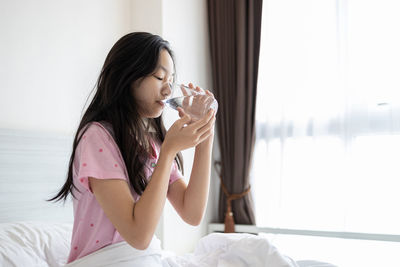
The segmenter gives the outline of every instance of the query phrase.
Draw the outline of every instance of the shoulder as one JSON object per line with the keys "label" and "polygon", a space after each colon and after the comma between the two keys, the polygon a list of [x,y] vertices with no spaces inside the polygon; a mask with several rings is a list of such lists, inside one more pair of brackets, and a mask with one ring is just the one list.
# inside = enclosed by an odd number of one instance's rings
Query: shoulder
{"label": "shoulder", "polygon": [[113,139],[110,133],[105,129],[103,125],[97,122],[91,122],[85,126],[82,137],[79,142],[77,149],[77,155],[76,159],[85,163],[86,169],[89,169],[89,164],[90,162],[92,167],[96,167],[98,169],[102,169],[110,162],[112,162],[111,167],[114,171],[117,166],[123,166],[123,158],[121,152],[119,148]]}
{"label": "shoulder", "polygon": [[82,136],[79,141],[77,148],[87,150],[88,147],[96,146],[107,147],[111,150],[120,150],[114,139],[112,135],[112,131],[108,130],[103,123],[97,122],[89,122],[81,131],[83,133],[78,136]]}
{"label": "shoulder", "polygon": [[84,128],[85,129],[83,135],[82,139],[87,139],[85,138],[91,137],[91,138],[95,137],[99,138],[100,137],[110,141],[112,138],[112,133],[113,133],[112,129],[110,125],[107,125],[103,122],[98,122],[94,121],[87,124]]}

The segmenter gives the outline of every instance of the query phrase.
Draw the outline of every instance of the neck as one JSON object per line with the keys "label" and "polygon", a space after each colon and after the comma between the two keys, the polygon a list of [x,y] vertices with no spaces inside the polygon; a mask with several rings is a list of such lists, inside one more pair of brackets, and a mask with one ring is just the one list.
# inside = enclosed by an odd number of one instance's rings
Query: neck
{"label": "neck", "polygon": [[153,119],[145,118],[141,118],[142,122],[143,122],[144,130],[149,133],[153,133],[156,132],[156,131],[151,120]]}

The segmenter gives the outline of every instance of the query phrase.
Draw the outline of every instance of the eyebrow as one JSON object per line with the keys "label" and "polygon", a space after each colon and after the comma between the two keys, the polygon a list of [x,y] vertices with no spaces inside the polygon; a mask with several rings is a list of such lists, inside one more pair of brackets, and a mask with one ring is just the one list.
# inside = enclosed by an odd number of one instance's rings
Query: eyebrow
{"label": "eyebrow", "polygon": [[[168,69],[161,65],[158,67],[160,68],[166,72],[167,73],[169,73]],[[172,73],[171,76],[172,76],[176,73]]]}

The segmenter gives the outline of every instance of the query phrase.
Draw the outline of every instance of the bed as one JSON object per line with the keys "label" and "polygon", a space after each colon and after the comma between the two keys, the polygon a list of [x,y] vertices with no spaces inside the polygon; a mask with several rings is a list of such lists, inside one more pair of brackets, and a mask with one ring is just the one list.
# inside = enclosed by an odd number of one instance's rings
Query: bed
{"label": "bed", "polygon": [[0,129],[0,266],[60,266],[65,263],[68,253],[73,220],[72,203],[66,203],[66,205],[50,203],[44,200],[55,193],[64,179],[67,167],[68,157],[71,150],[72,137],[55,134],[22,130]]}
{"label": "bed", "polygon": [[[65,265],[69,252],[73,218],[72,205],[69,201],[65,205],[46,202],[45,199],[53,195],[64,181],[72,143],[72,137],[55,134],[18,130],[0,129],[0,266],[4,267],[13,266],[46,266],[57,267]],[[162,250],[158,239],[154,237],[151,245],[147,251],[138,251],[126,244],[120,244],[103,248],[99,253],[94,253],[71,265],[71,267],[92,266],[114,266],[118,267],[133,266],[167,266],[171,267],[188,266],[273,266],[327,267],[335,265],[312,261],[293,262],[290,257],[280,254],[278,250],[265,239],[256,235],[246,234],[233,234],[211,233],[201,239],[192,253],[178,256],[171,252]]]}

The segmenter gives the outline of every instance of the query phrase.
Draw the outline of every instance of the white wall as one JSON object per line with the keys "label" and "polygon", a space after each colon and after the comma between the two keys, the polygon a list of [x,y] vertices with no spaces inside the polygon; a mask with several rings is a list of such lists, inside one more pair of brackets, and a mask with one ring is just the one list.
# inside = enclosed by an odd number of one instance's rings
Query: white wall
{"label": "white wall", "polygon": [[[160,35],[170,42],[175,53],[179,80],[184,83],[192,82],[202,87],[211,89],[210,57],[207,20],[206,1],[163,0],[87,0],[83,1],[73,0],[40,0],[36,1],[24,0],[1,0],[0,5],[0,128],[25,129],[56,132],[69,135],[73,134],[76,129],[87,97],[94,86],[105,58],[112,45],[122,36],[131,31],[148,31]],[[200,237],[205,235],[207,223],[216,220],[218,180],[213,176],[207,212],[202,224],[198,227],[189,226],[182,222],[168,202],[157,232],[162,241],[164,248],[180,254],[191,251]],[[185,173],[187,183],[191,171],[194,149],[183,152],[185,164]],[[166,111],[165,117],[167,127],[177,118],[176,112]]]}
{"label": "white wall", "polygon": [[162,34],[163,22],[162,24],[163,9],[162,0],[145,0],[147,1],[139,0],[132,0],[131,15],[131,31],[144,31],[153,33],[161,36]]}
{"label": "white wall", "polygon": [[131,4],[130,0],[82,0],[40,0],[36,1],[22,0],[1,0],[0,5],[0,88],[1,92],[0,103],[0,127],[5,128],[42,130],[72,134],[78,124],[85,101],[88,94],[94,86],[107,52],[119,37],[130,31],[130,10]]}

